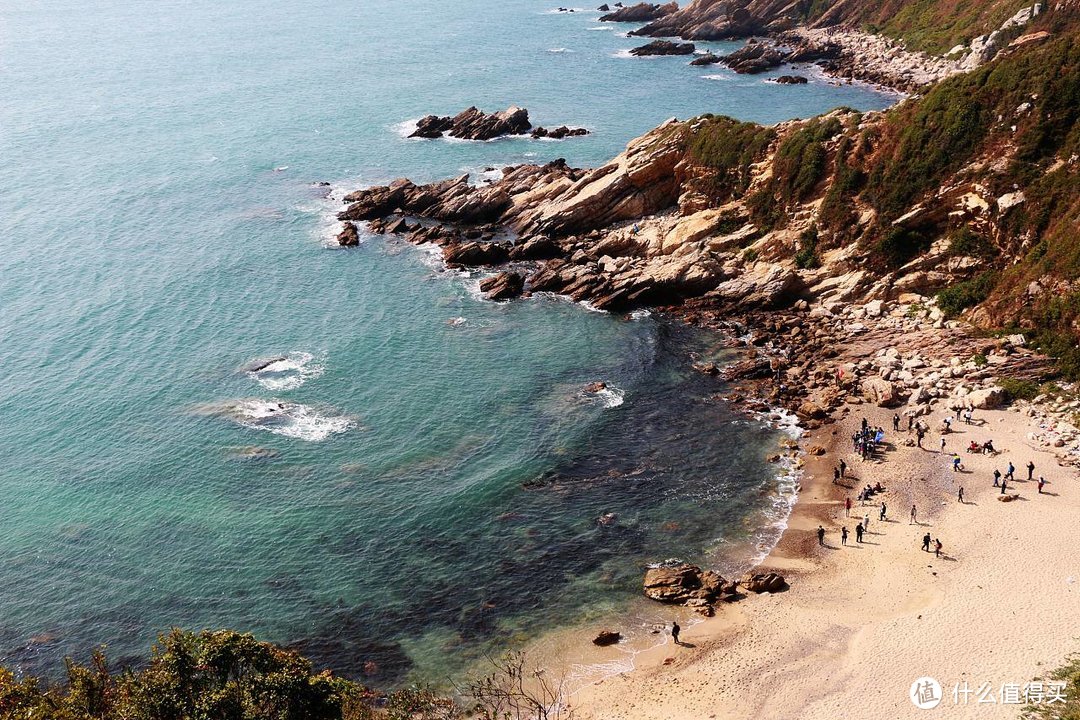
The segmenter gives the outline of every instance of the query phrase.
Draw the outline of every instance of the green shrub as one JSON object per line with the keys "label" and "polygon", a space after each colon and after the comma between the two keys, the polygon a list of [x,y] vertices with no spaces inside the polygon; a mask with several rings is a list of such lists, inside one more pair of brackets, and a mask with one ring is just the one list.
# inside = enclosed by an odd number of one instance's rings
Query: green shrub
{"label": "green shrub", "polygon": [[796,266],[800,269],[815,269],[820,267],[821,261],[817,253],[818,233],[816,226],[812,226],[800,235],[800,246],[794,258]]}
{"label": "green shrub", "polygon": [[954,317],[966,309],[982,302],[987,298],[996,285],[998,277],[996,271],[986,271],[976,277],[963,281],[941,291],[937,294],[937,305],[947,317]]}
{"label": "green shrub", "polygon": [[1033,380],[1027,379],[1007,378],[999,378],[998,385],[1008,392],[1011,398],[1025,400],[1031,400],[1037,396],[1040,392],[1040,384]]}
{"label": "green shrub", "polygon": [[931,242],[923,233],[905,228],[895,227],[889,227],[882,238],[875,245],[876,259],[888,269],[895,269],[900,268],[930,246]]}
{"label": "green shrub", "polygon": [[983,236],[976,233],[969,226],[965,225],[949,236],[949,254],[957,256],[967,256],[979,258],[993,258],[998,251],[993,244]]}

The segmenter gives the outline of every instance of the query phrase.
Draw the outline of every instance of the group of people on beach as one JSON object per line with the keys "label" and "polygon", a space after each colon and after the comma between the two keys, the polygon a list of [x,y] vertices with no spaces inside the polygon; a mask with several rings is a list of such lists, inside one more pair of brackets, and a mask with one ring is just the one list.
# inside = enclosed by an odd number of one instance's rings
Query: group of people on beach
{"label": "group of people on beach", "polygon": [[885,437],[885,432],[883,428],[879,427],[871,427],[864,416],[860,430],[853,434],[852,439],[854,450],[864,461],[875,455],[880,446],[884,443]]}

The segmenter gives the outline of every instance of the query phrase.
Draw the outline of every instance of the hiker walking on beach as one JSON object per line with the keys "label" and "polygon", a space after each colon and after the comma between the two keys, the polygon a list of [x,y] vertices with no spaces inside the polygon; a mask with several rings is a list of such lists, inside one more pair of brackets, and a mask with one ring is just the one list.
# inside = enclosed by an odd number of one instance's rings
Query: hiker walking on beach
{"label": "hiker walking on beach", "polygon": [[1014,481],[1014,474],[1015,468],[1011,461],[1007,464],[1007,470],[1005,474],[1005,479],[1009,481]]}
{"label": "hiker walking on beach", "polygon": [[845,525],[841,531],[841,537],[842,545],[846,546],[847,541],[848,537],[848,531]]}
{"label": "hiker walking on beach", "polygon": [[958,490],[958,501],[962,504],[964,504],[964,489],[961,485]]}
{"label": "hiker walking on beach", "polygon": [[941,540],[936,538],[935,543],[935,557],[939,557],[943,546]]}
{"label": "hiker walking on beach", "polygon": [[911,509],[910,516],[909,524],[913,524],[917,523],[917,510],[915,505],[912,505]]}
{"label": "hiker walking on beach", "polygon": [[954,456],[952,466],[954,472],[959,472],[963,468],[960,457],[958,456]]}
{"label": "hiker walking on beach", "polygon": [[879,521],[885,521],[886,517],[886,512],[887,508],[885,503],[883,501],[880,509]]}
{"label": "hiker walking on beach", "polygon": [[946,439],[943,435],[940,440],[940,451],[943,455],[946,451]]}
{"label": "hiker walking on beach", "polygon": [[850,517],[850,511],[852,506],[852,502],[850,497],[845,498],[845,517]]}
{"label": "hiker walking on beach", "polygon": [[842,458],[839,464],[840,478],[846,478],[846,472],[847,466],[845,461]]}
{"label": "hiker walking on beach", "polygon": [[922,542],[922,549],[927,552],[929,552],[931,539],[931,535],[928,531],[923,537]]}
{"label": "hiker walking on beach", "polygon": [[858,543],[862,543],[863,539],[864,529],[861,523],[856,525],[856,538]]}
{"label": "hiker walking on beach", "polygon": [[893,423],[894,431],[899,433],[900,427],[901,418],[898,413],[894,413],[893,419]]}
{"label": "hiker walking on beach", "polygon": [[863,520],[863,525],[864,531],[868,530],[870,522],[870,517],[868,512],[865,512]]}
{"label": "hiker walking on beach", "polygon": [[823,527],[819,525],[817,532],[819,543],[820,546],[824,546],[825,531]]}
{"label": "hiker walking on beach", "polygon": [[682,644],[679,637],[681,629],[677,621],[673,621],[671,631],[672,636],[674,644],[678,645]]}
{"label": "hiker walking on beach", "polygon": [[1000,483],[1001,475],[1000,470],[995,469],[993,475],[994,479],[993,486],[998,487]]}
{"label": "hiker walking on beach", "polygon": [[1041,477],[1038,480],[1038,493],[1041,494],[1043,493],[1043,488],[1046,482],[1043,476],[1039,476]]}
{"label": "hiker walking on beach", "polygon": [[1000,488],[1000,492],[1003,496],[1006,493],[1007,483],[1005,479],[1003,478],[1001,482]]}
{"label": "hiker walking on beach", "polygon": [[1030,460],[1026,467],[1027,467],[1028,475],[1027,479],[1030,481],[1033,479],[1033,473],[1035,466],[1033,462]]}

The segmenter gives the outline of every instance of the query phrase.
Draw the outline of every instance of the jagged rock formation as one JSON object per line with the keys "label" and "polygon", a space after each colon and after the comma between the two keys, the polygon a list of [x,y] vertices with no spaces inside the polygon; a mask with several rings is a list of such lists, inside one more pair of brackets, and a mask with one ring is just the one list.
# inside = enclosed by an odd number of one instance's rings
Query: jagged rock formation
{"label": "jagged rock formation", "polygon": [[670,14],[678,10],[678,4],[674,2],[663,4],[655,4],[644,2],[631,6],[621,7],[615,11],[600,17],[600,22],[649,22]]}
{"label": "jagged rock formation", "polygon": [[783,51],[776,46],[751,39],[745,46],[723,58],[723,62],[737,73],[747,74],[762,72],[778,67],[786,61],[790,53]]}
{"label": "jagged rock formation", "polygon": [[696,47],[691,43],[677,43],[665,40],[658,40],[630,50],[630,54],[637,56],[683,55],[690,55],[694,53]]}
{"label": "jagged rock formation", "polygon": [[416,128],[408,137],[431,139],[439,138],[446,134],[454,138],[485,141],[505,136],[530,134],[533,138],[560,139],[590,134],[587,129],[562,126],[549,129],[542,127],[532,128],[527,109],[512,106],[504,111],[488,114],[473,106],[453,117],[431,115],[418,120]]}
{"label": "jagged rock formation", "polygon": [[416,130],[408,137],[429,138],[439,138],[445,133],[454,138],[476,140],[487,140],[506,135],[517,135],[526,134],[531,128],[527,109],[511,106],[508,110],[487,114],[475,107],[471,107],[453,117],[427,116],[418,121]]}

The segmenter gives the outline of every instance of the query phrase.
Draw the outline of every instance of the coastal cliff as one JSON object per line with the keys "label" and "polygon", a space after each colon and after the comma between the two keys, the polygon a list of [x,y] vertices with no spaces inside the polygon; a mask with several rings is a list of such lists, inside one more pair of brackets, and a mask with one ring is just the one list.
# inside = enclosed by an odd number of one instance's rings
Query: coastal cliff
{"label": "coastal cliff", "polygon": [[466,176],[422,186],[405,180],[349,194],[342,221],[369,221],[373,232],[399,232],[413,242],[439,244],[448,265],[500,268],[503,272],[485,284],[498,300],[535,292],[555,292],[612,311],[671,304],[733,312],[895,300],[904,295],[936,298],[938,328],[960,315],[985,328],[1013,327],[1028,332],[1033,344],[1059,356],[1069,371],[1078,366],[1074,322],[1080,315],[1080,260],[1076,259],[1075,218],[1080,209],[1080,137],[1075,128],[1080,106],[1080,46],[1073,7],[1058,7],[1044,13],[991,62],[948,78],[888,111],[864,114],[842,108],[824,116],[767,127],[708,115],[681,122],[673,119],[629,143],[625,151],[599,168],[584,171],[559,162],[505,168],[501,180],[475,185]]}

